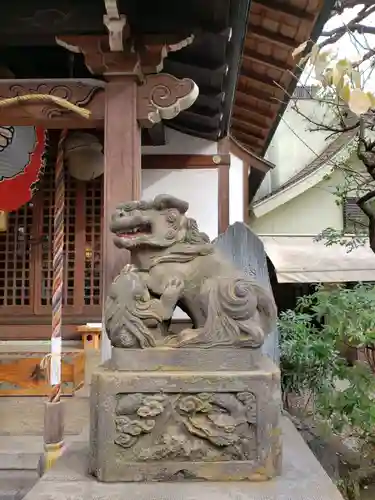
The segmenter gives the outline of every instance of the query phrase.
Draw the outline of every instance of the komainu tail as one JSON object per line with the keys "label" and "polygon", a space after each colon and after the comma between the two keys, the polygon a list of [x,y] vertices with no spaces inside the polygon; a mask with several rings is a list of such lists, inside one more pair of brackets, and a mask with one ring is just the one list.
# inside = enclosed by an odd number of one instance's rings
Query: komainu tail
{"label": "komainu tail", "polygon": [[265,338],[273,329],[277,316],[276,305],[271,295],[262,287],[248,278],[239,277],[233,278],[217,278],[206,281],[205,286],[208,297],[208,305],[207,318],[204,326],[195,330],[184,330],[181,334],[180,346],[197,345],[202,347],[225,346],[234,345],[240,347],[246,347],[259,348],[263,343]]}

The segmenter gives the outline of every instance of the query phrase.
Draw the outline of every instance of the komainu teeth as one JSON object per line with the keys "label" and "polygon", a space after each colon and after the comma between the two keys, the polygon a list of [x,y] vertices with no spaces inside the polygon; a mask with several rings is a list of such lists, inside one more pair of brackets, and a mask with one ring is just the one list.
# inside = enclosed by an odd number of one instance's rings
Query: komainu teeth
{"label": "komainu teeth", "polygon": [[124,235],[129,234],[134,234],[140,232],[142,232],[142,228],[140,227],[135,227],[137,228],[132,228],[127,230],[127,231],[123,233]]}

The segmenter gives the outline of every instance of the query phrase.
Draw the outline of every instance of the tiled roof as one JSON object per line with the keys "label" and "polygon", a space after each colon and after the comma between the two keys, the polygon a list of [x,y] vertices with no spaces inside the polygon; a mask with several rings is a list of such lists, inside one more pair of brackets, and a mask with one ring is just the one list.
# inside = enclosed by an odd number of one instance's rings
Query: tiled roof
{"label": "tiled roof", "polygon": [[323,166],[338,153],[347,146],[350,141],[356,136],[357,132],[356,130],[351,130],[341,134],[327,146],[327,148],[310,163],[278,188],[265,196],[257,200],[256,203],[257,204],[292,186]]}
{"label": "tiled roof", "polygon": [[265,153],[297,84],[302,70],[301,58],[306,54],[302,51],[298,57],[293,58],[293,50],[306,40],[314,42],[318,39],[326,22],[330,17],[335,0],[251,0],[247,29],[231,119],[231,135],[246,148],[261,156]]}
{"label": "tiled roof", "polygon": [[306,86],[298,85],[295,89],[293,95],[294,98],[303,99],[310,99],[315,97],[317,93],[321,88],[321,87],[312,85]]}

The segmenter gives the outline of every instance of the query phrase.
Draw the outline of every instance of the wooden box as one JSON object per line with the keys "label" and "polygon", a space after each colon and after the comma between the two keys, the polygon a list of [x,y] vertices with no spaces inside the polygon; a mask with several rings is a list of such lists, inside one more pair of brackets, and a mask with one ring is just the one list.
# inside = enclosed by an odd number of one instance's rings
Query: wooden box
{"label": "wooden box", "polygon": [[102,330],[101,326],[82,325],[77,328],[77,332],[81,333],[81,336],[85,350],[89,349],[93,349],[97,351],[100,350],[100,342]]}
{"label": "wooden box", "polygon": [[[0,396],[47,396],[51,393],[51,388],[44,372],[40,367],[41,362],[46,353],[42,352],[29,351],[7,352],[2,351],[0,354]],[[84,384],[85,370],[85,355],[83,350],[73,350],[62,353],[62,394],[66,396],[72,396],[76,390],[80,388]]]}

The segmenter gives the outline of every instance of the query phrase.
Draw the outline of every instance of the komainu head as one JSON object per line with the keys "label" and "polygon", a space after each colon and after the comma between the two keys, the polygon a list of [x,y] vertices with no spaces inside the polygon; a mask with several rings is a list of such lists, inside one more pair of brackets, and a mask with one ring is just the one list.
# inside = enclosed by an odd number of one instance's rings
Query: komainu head
{"label": "komainu head", "polygon": [[194,244],[210,243],[207,235],[199,231],[196,221],[186,216],[189,204],[184,201],[170,195],[158,195],[151,201],[133,201],[119,205],[112,217],[110,229],[114,235],[114,242],[117,247],[127,249],[131,251],[144,247],[164,248],[183,242]]}

